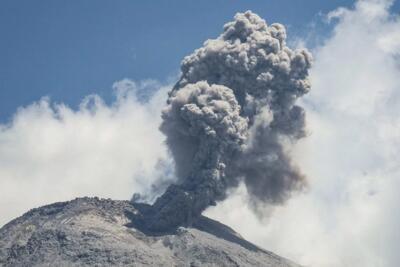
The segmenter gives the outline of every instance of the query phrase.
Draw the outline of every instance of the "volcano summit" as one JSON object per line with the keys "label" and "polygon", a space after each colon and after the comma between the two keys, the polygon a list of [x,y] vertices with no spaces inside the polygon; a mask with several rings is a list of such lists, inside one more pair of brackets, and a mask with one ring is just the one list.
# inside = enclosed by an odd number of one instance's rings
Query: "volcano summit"
{"label": "volcano summit", "polygon": [[0,266],[134,266],[249,266],[296,267],[297,265],[270,252],[264,250],[244,240],[230,228],[217,222],[202,216],[189,228],[181,227],[172,232],[161,234],[154,234],[142,231],[134,226],[135,222],[131,219],[139,215],[140,211],[127,201],[117,201],[94,198],[80,198],[69,202],[57,203],[32,210],[22,216],[12,221],[0,229]]}

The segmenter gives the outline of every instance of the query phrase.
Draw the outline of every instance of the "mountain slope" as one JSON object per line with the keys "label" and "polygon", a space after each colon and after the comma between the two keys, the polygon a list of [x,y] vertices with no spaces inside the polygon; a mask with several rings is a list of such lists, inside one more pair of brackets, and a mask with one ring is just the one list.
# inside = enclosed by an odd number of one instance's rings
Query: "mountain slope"
{"label": "mountain slope", "polygon": [[140,215],[141,209],[127,201],[118,201],[93,198],[79,198],[72,201],[53,204],[32,210],[20,217],[12,221],[0,229],[0,266],[256,266],[293,267],[297,265],[270,252],[261,249],[243,239],[230,228],[203,216],[189,228],[182,227],[171,233],[155,234],[140,230],[140,226],[135,226],[135,218]]}

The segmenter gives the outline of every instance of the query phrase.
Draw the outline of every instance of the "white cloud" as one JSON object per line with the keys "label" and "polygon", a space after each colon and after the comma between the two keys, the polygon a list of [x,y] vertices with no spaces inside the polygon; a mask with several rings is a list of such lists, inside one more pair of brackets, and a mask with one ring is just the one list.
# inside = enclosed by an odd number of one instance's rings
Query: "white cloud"
{"label": "white cloud", "polygon": [[[17,111],[9,125],[0,125],[0,225],[34,207],[58,201],[68,200],[80,196],[95,196],[119,199],[129,199],[134,192],[145,192],[150,189],[151,183],[158,179],[165,170],[159,162],[169,162],[163,142],[164,138],[158,129],[161,120],[160,113],[166,98],[167,87],[160,88],[156,82],[144,82],[137,84],[127,79],[114,84],[115,101],[108,106],[96,95],[85,97],[77,111],[62,104],[56,104],[45,98]],[[136,97],[144,88],[149,91],[151,86],[157,86],[158,91],[146,102],[139,101]]]}
{"label": "white cloud", "polygon": [[[400,218],[399,204],[400,168],[397,163],[400,155],[400,90],[400,72],[398,58],[400,46],[400,23],[398,18],[388,12],[391,1],[381,0],[358,1],[353,9],[339,9],[326,16],[331,20],[337,20],[333,36],[314,52],[315,62],[312,72],[313,90],[302,105],[307,109],[310,136],[299,143],[293,152],[299,165],[309,178],[310,188],[307,193],[295,196],[284,206],[275,208],[265,219],[259,220],[245,204],[247,200],[245,187],[241,186],[231,198],[206,212],[210,216],[230,225],[249,240],[307,266],[330,267],[356,267],[397,266],[399,262]],[[162,88],[145,103],[136,98],[137,89],[160,86],[152,81],[136,85],[127,79],[115,84],[116,100],[108,106],[97,96],[86,97],[78,111],[61,104],[55,104],[45,99],[19,110],[9,125],[0,125],[0,225],[33,207],[86,195],[124,199],[130,198],[133,192],[146,192],[165,170],[158,168],[160,160],[170,164],[163,142],[164,138],[158,130],[160,109],[164,106],[167,88]]]}
{"label": "white cloud", "polygon": [[340,9],[329,14],[329,18],[337,20],[332,37],[314,52],[315,62],[311,75],[313,84],[312,91],[302,104],[307,108],[310,136],[302,141],[294,151],[297,161],[310,180],[310,190],[305,194],[295,196],[286,206],[278,207],[264,221],[259,221],[244,204],[246,200],[246,193],[243,187],[231,198],[206,213],[230,225],[248,239],[264,247],[308,266],[329,267],[359,266],[368,267],[395,267],[399,264],[400,217],[398,189],[400,185],[400,168],[398,161],[400,154],[400,70],[398,62],[400,25],[399,19],[389,12],[391,1],[375,0],[357,1],[353,9]]}

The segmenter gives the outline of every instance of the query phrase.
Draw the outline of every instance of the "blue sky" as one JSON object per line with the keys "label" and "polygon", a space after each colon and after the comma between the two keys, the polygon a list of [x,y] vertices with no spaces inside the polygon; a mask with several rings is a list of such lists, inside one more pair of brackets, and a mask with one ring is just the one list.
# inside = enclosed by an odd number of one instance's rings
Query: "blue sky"
{"label": "blue sky", "polygon": [[[182,0],[134,1],[130,0],[108,1],[104,0],[64,1],[44,0],[40,1],[18,0],[2,0],[0,4],[0,106],[0,122],[7,121],[19,106],[24,106],[47,95],[54,101],[66,103],[74,108],[84,96],[95,92],[107,100],[111,95],[111,86],[114,81],[127,77],[135,80],[152,79],[163,81],[178,73],[180,61],[186,55],[201,45],[204,40],[217,36],[223,24],[232,18],[235,13],[249,9],[256,12],[269,22],[280,22],[286,25],[291,38],[306,35],[311,22],[318,20],[318,14],[328,12],[339,6],[352,6],[354,1],[344,0],[331,0],[327,1],[315,0],[204,0],[200,1]],[[398,10],[398,2],[394,8]]]}
{"label": "blue sky", "polygon": [[325,13],[339,6],[352,5],[352,1],[342,0],[319,1],[315,0],[266,0],[260,1],[250,0],[205,0],[201,1],[175,0],[143,1],[122,0],[116,1],[97,0],[93,1],[63,1],[45,0],[41,1],[3,0],[0,4],[0,95],[0,121],[7,121],[19,106],[24,106],[45,96],[49,96],[52,100],[76,106],[85,95],[96,93],[108,100],[111,95],[111,86],[114,81],[127,77],[135,80],[152,79],[163,81],[178,73],[180,61],[186,55],[201,45],[204,40],[217,36],[223,24],[232,18],[235,13],[251,9],[270,22],[281,22],[288,26],[288,30],[292,37],[304,35],[308,29],[310,22],[317,19],[320,12]]}

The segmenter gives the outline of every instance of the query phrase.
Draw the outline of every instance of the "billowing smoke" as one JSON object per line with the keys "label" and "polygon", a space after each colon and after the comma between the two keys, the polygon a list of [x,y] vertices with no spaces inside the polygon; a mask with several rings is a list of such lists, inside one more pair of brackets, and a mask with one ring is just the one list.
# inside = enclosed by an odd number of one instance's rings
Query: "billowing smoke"
{"label": "billowing smoke", "polygon": [[149,228],[161,230],[182,224],[188,224],[210,205],[225,198],[228,189],[237,185],[241,180],[245,183],[253,204],[262,203],[278,204],[284,202],[294,190],[301,189],[305,184],[305,178],[292,163],[287,151],[288,145],[305,135],[305,117],[304,110],[295,104],[296,100],[309,91],[308,71],[311,65],[311,55],[305,50],[292,50],[286,46],[286,32],[284,26],[277,24],[267,25],[265,21],[251,11],[236,14],[234,21],[225,24],[222,34],[216,39],[206,41],[202,47],[184,59],[181,66],[182,76],[169,94],[167,105],[163,112],[161,129],[167,138],[167,143],[176,164],[177,184],[169,187],[164,195],[157,199],[153,206],[157,212]]}

